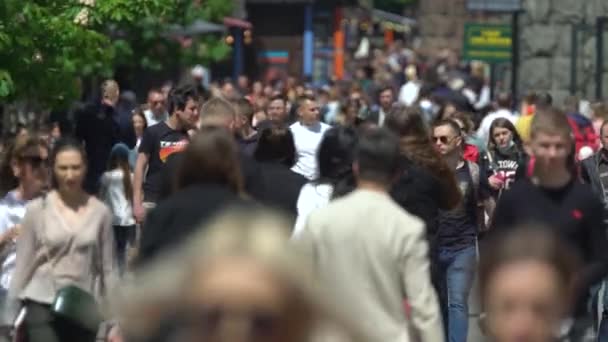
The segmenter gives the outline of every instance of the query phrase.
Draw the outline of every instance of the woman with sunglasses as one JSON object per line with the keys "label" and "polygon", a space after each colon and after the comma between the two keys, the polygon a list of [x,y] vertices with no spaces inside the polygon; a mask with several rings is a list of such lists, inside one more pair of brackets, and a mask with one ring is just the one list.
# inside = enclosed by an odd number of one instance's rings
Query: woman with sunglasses
{"label": "woman with sunglasses", "polygon": [[85,322],[74,315],[70,318],[56,313],[57,307],[78,306],[83,301],[59,304],[58,299],[68,300],[58,295],[68,287],[79,289],[78,293],[89,298],[93,297],[99,302],[114,285],[117,279],[114,237],[112,227],[112,214],[104,204],[84,191],[83,184],[86,172],[86,163],[85,154],[79,142],[67,139],[58,141],[52,155],[52,191],[28,204],[23,221],[17,248],[17,264],[11,281],[8,299],[12,304],[21,302],[26,311],[23,327],[28,342],[61,342],[76,341],[91,342],[95,340],[97,328],[85,327]]}
{"label": "woman with sunglasses", "polygon": [[511,121],[505,118],[498,118],[491,123],[487,150],[480,159],[480,170],[487,176],[484,177],[493,193],[493,197],[497,199],[503,190],[507,190],[510,185],[525,174],[524,170],[527,159],[523,146],[522,141],[514,126]]}
{"label": "woman with sunglasses", "polygon": [[[7,295],[11,277],[15,268],[16,254],[16,242],[20,232],[20,224],[25,214],[26,204],[39,195],[47,186],[48,170],[47,165],[48,149],[46,143],[41,139],[28,135],[24,135],[17,138],[6,154],[0,173],[0,188],[4,196],[0,201],[0,256],[1,260],[0,287],[0,308],[2,308]],[[1,322],[8,325],[13,322]]]}

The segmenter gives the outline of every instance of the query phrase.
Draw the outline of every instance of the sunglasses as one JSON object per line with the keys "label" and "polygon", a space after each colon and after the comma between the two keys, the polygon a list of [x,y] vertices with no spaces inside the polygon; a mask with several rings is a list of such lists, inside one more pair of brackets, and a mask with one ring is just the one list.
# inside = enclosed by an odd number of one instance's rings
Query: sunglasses
{"label": "sunglasses", "polygon": [[448,144],[456,137],[440,136],[436,136],[432,137],[434,143],[440,142],[443,144]]}

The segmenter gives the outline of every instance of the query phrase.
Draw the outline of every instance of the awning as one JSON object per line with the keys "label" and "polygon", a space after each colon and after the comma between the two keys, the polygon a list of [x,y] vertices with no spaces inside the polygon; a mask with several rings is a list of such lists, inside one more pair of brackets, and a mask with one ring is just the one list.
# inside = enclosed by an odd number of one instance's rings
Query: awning
{"label": "awning", "polygon": [[223,22],[225,26],[231,27],[235,27],[245,29],[250,29],[254,26],[249,22],[241,19],[229,17],[224,17]]}
{"label": "awning", "polygon": [[173,37],[188,36],[195,36],[203,34],[212,33],[221,33],[226,30],[224,26],[212,23],[201,19],[197,19],[191,24],[185,27],[180,25],[176,24],[169,25],[165,33],[165,35]]}
{"label": "awning", "polygon": [[372,18],[377,21],[385,21],[390,22],[394,24],[407,26],[411,26],[416,24],[418,22],[414,19],[410,18],[396,14],[376,9],[372,9]]}

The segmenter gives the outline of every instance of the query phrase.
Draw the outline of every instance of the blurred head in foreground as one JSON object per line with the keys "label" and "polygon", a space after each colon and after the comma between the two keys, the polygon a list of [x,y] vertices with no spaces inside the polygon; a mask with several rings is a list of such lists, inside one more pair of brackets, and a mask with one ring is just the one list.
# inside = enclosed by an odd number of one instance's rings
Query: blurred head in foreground
{"label": "blurred head in foreground", "polygon": [[124,320],[121,324],[128,341],[181,341],[186,342],[209,341],[243,342],[250,341],[308,341],[312,335],[318,333],[318,323],[322,321],[325,325],[331,321],[333,325],[344,326],[326,309],[327,301],[321,300],[308,273],[309,266],[302,262],[293,245],[289,245],[289,235],[288,224],[281,218],[259,210],[255,212],[233,211],[222,215],[193,238],[176,253],[163,258],[160,263],[137,275],[137,281],[126,292],[118,307]]}
{"label": "blurred head in foreground", "polygon": [[567,318],[575,298],[574,283],[578,262],[576,255],[554,235],[543,227],[527,226],[512,231],[489,242],[482,251],[479,270],[482,303],[485,313],[484,328],[494,342],[543,342],[554,341],[563,319]]}

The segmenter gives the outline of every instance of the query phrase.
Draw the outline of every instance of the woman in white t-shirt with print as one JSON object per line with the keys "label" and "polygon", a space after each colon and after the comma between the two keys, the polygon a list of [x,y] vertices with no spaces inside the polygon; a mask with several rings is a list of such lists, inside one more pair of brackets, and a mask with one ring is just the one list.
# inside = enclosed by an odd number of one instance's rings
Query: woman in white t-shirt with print
{"label": "woman in white t-shirt with print", "polygon": [[315,210],[326,206],[331,199],[340,197],[347,194],[354,189],[355,183],[352,171],[352,165],[354,158],[354,153],[357,142],[357,135],[355,129],[348,127],[339,127],[330,129],[326,132],[320,144],[317,155],[318,171],[319,177],[315,180],[308,183],[303,186],[300,192],[297,203],[298,214],[293,233],[294,238],[298,237],[305,225],[309,214]]}

